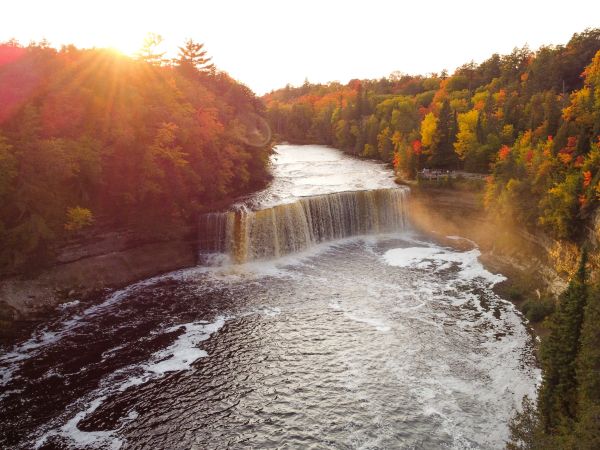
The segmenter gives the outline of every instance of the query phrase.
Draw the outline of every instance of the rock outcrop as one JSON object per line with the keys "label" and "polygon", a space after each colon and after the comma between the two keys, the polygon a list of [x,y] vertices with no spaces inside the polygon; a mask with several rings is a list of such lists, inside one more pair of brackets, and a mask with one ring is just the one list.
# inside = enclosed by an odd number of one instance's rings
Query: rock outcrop
{"label": "rock outcrop", "polygon": [[[576,269],[580,255],[580,247],[572,242],[552,239],[540,231],[531,232],[498,218],[493,218],[483,209],[481,194],[474,192],[453,190],[412,187],[409,203],[410,211],[409,216],[414,226],[424,232],[429,233],[443,240],[446,236],[455,235],[467,238],[475,242],[481,248],[483,261],[493,270],[499,271],[510,277],[515,276],[527,280],[532,290],[539,289],[557,295],[565,288],[571,275]],[[590,250],[590,264],[596,277],[600,267],[600,212],[596,217],[584,240]]]}

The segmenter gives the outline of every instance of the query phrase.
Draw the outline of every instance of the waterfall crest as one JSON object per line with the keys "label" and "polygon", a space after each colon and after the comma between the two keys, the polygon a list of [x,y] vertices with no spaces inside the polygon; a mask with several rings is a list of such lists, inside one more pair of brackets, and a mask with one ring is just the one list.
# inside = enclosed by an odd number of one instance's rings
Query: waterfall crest
{"label": "waterfall crest", "polygon": [[354,236],[400,231],[406,227],[406,188],[345,192],[301,198],[294,202],[256,211],[243,210],[204,214],[199,218],[199,252],[201,261],[204,254],[227,254],[236,264],[256,260],[266,260],[301,251],[321,243]]}

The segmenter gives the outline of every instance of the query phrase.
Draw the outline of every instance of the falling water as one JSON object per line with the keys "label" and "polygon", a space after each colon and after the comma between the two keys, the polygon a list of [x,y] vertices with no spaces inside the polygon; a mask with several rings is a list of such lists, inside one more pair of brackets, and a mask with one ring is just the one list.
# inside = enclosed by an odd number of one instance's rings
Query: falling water
{"label": "falling water", "polygon": [[228,255],[237,263],[275,258],[304,250],[321,243],[354,236],[395,232],[405,229],[407,220],[405,196],[406,188],[380,189],[367,191],[345,192],[301,198],[294,202],[256,211],[250,211],[245,208],[223,213],[212,213],[201,216],[199,222],[199,243],[200,261],[206,260],[204,254],[221,253]]}

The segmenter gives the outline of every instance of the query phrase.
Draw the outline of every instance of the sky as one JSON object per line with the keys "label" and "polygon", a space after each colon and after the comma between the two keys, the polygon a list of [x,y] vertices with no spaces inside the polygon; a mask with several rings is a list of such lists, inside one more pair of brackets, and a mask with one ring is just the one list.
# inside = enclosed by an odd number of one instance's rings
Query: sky
{"label": "sky", "polygon": [[251,1],[233,0],[0,0],[0,43],[14,37],[24,44],[45,38],[54,46],[73,44],[79,47],[113,47],[127,54],[134,54],[148,33],[158,33],[164,38],[163,49],[173,55],[187,38],[204,43],[216,66],[251,88],[260,95],[288,84],[299,85],[306,79],[312,82],[347,81],[354,78],[380,78],[396,71],[411,74],[425,74],[446,69],[451,72],[457,67],[472,60],[479,64],[495,52],[505,54],[526,44],[535,49],[542,45],[566,43],[574,33],[589,27],[600,27],[600,0],[545,1],[523,0],[409,0],[344,0],[257,0]]}

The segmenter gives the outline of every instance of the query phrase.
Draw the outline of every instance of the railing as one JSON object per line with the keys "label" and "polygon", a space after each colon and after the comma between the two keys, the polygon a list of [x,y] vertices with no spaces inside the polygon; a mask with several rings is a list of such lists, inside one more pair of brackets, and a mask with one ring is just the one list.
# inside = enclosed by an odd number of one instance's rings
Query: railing
{"label": "railing", "polygon": [[472,179],[483,180],[488,176],[485,174],[473,173],[464,171],[429,169],[423,169],[417,173],[417,178],[428,180],[436,180],[452,178],[457,178]]}

